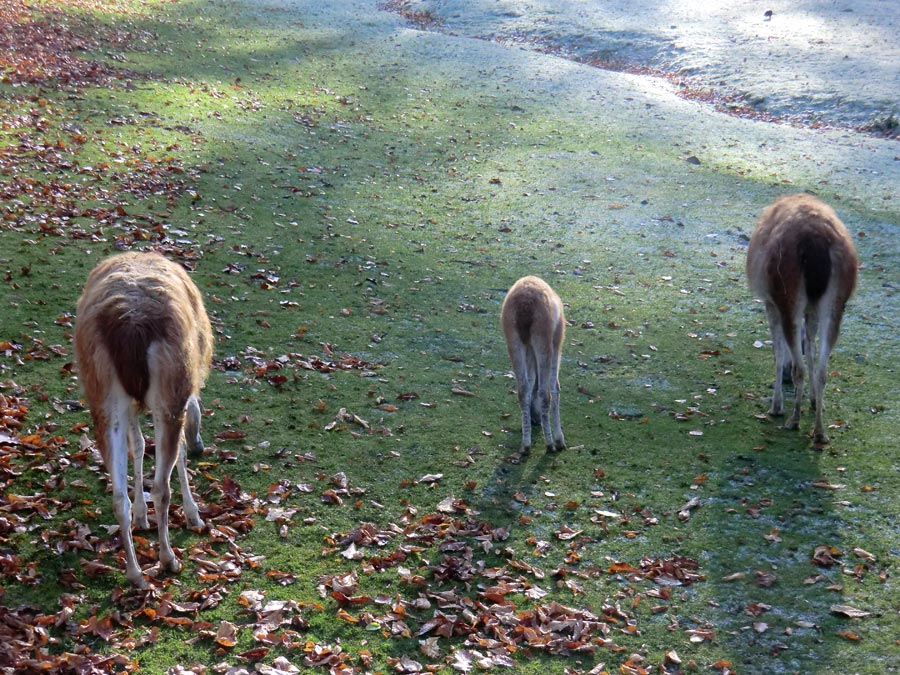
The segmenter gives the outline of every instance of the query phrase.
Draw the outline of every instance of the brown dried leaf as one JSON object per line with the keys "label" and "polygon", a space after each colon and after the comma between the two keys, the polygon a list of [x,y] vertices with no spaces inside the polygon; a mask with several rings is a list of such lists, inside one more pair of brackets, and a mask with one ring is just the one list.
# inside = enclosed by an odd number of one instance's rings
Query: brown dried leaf
{"label": "brown dried leaf", "polygon": [[863,618],[871,616],[872,612],[858,609],[848,605],[833,605],[829,608],[832,613],[844,616],[850,618]]}
{"label": "brown dried leaf", "polygon": [[237,627],[232,623],[228,621],[222,621],[219,625],[215,638],[215,642],[221,646],[229,649],[234,647],[237,643],[236,637],[237,631]]}

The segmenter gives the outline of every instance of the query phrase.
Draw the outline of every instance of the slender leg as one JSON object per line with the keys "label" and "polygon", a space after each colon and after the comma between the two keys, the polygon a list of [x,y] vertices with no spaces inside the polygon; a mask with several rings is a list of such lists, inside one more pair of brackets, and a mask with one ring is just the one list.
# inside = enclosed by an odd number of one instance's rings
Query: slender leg
{"label": "slender leg", "polygon": [[560,395],[559,372],[564,327],[562,321],[556,329],[552,338],[553,350],[552,349],[550,380],[551,386],[551,421],[553,426],[554,446],[554,451],[562,451],[567,447],[561,426],[560,415]]}
{"label": "slender leg", "polygon": [[132,521],[131,512],[131,503],[128,496],[128,463],[129,459],[127,447],[129,430],[132,424],[131,417],[131,402],[120,396],[109,402],[108,409],[110,413],[110,422],[107,433],[108,463],[107,469],[110,475],[113,497],[113,508],[120,531],[120,537],[126,560],[126,576],[133,585],[139,588],[146,588],[146,582],[137,561],[131,530]]}
{"label": "slender leg", "polygon": [[561,426],[559,404],[560,406],[560,387],[558,377],[558,360],[556,358],[551,376],[552,389],[551,390],[551,420],[553,431],[554,444],[553,449],[560,452],[566,448],[566,444],[563,432]]}
{"label": "slender leg", "polygon": [[784,371],[788,357],[788,350],[785,339],[779,311],[774,304],[766,303],[766,311],[773,343],[773,349],[775,360],[775,375],[774,379],[772,403],[768,414],[772,416],[783,416],[783,383]]}
{"label": "slender leg", "polygon": [[[532,389],[530,410],[532,427],[536,424],[540,425],[541,414],[540,401],[539,378],[535,376],[533,379],[533,385]],[[530,366],[530,372],[537,373],[536,369],[532,366]]]}
{"label": "slender leg", "polygon": [[547,379],[548,372],[540,369],[538,373],[539,385],[540,421],[542,430],[547,450],[551,452],[554,448],[553,432],[551,427],[550,416],[552,401],[551,386]]}
{"label": "slender leg", "polygon": [[145,444],[138,417],[137,411],[133,411],[127,431],[127,437],[133,461],[134,482],[133,487],[133,509],[131,519],[132,525],[138,529],[149,529],[149,524],[146,500],[144,492],[143,479],[143,462],[145,450]]}
{"label": "slender leg", "polygon": [[811,383],[812,395],[816,402],[815,413],[814,442],[824,444],[830,441],[824,425],[824,391],[826,382],[827,364],[838,335],[840,319],[840,314],[843,309],[834,297],[823,298],[822,307],[826,309],[819,320],[819,340],[817,358],[814,368],[811,372]]}
{"label": "slender leg", "polygon": [[817,355],[816,351],[819,326],[818,314],[815,308],[810,307],[807,314],[803,334],[803,348],[807,372],[810,378],[809,389],[809,399],[811,408],[815,409],[818,405],[819,398],[818,393],[815,362],[817,361]]}
{"label": "slender leg", "polygon": [[171,500],[170,480],[172,472],[178,460],[183,432],[183,415],[170,415],[154,411],[154,424],[156,431],[156,465],[152,496],[156,514],[159,539],[159,559],[162,566],[173,572],[180,571],[181,565],[171,548],[168,523],[169,508]]}
{"label": "slender leg", "polygon": [[551,345],[537,344],[535,348],[536,353],[541,355],[537,368],[540,394],[541,423],[547,450],[552,452],[564,449],[565,445],[559,423],[559,415],[558,354],[554,353]]}
{"label": "slender leg", "polygon": [[521,415],[521,431],[522,435],[521,450],[523,454],[530,452],[532,443],[531,434],[531,413],[533,394],[535,383],[533,369],[529,367],[529,358],[526,348],[520,341],[510,346],[510,354],[517,385],[517,392]]}
{"label": "slender leg", "polygon": [[205,448],[200,434],[201,418],[201,411],[198,398],[192,395],[188,400],[186,411],[185,432],[185,436],[188,453],[192,457],[201,457]]}
{"label": "slender leg", "polygon": [[802,336],[803,314],[799,316],[791,317],[785,321],[784,331],[786,342],[789,348],[792,361],[792,377],[795,389],[793,412],[790,418],[784,425],[786,429],[798,429],[800,421],[805,374],[804,370],[804,357],[802,351]]}
{"label": "slender leg", "polygon": [[181,489],[183,509],[188,527],[196,529],[203,529],[204,523],[199,514],[199,508],[192,494],[186,463],[186,447],[182,445],[179,452],[177,467]]}

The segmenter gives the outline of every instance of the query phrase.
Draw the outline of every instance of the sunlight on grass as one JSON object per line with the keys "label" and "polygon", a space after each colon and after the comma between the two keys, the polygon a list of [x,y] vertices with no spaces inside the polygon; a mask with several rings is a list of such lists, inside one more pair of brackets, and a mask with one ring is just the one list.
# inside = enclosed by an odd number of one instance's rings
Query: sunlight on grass
{"label": "sunlight on grass", "polygon": [[[889,199],[872,205],[867,188],[836,161],[779,154],[779,145],[811,143],[813,133],[718,117],[632,75],[599,76],[584,68],[410,30],[391,14],[343,15],[339,5],[215,2],[140,4],[140,14],[102,16],[142,37],[138,44],[99,41],[89,55],[123,68],[64,86],[1,84],[4,294],[0,339],[3,579],[2,611],[5,648],[47,664],[83,659],[102,673],[301,666],[313,672],[626,672],[882,672],[895,647],[897,479],[894,463],[893,301],[896,251],[886,244],[898,221]],[[106,479],[94,453],[71,352],[74,305],[88,269],[114,250],[156,248],[187,267],[204,295],[216,337],[216,362],[203,396],[206,454],[191,467],[208,532],[185,531],[173,506],[173,543],[186,566],[178,576],[157,574],[155,534],[136,532],[141,563],[152,579],[147,594],[126,588]],[[831,446],[822,452],[764,415],[772,375],[765,316],[742,278],[747,238],[760,207],[782,192],[804,189],[830,196],[860,239],[861,285],[830,367]],[[498,317],[505,290],[523,273],[540,274],[561,294],[570,324],[563,350],[561,415],[570,450],[518,459],[518,410]],[[40,625],[53,642],[49,647],[14,626]],[[865,147],[847,149],[848,162],[865,159]]]}

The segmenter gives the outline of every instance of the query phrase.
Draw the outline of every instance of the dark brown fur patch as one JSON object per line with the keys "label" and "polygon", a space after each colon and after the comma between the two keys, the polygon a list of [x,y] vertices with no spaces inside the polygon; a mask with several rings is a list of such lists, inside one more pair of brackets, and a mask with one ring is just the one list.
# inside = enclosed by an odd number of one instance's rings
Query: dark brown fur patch
{"label": "dark brown fur patch", "polygon": [[534,305],[534,301],[532,297],[520,296],[518,301],[514,306],[516,331],[523,344],[529,344],[532,326],[535,316]]}
{"label": "dark brown fur patch", "polygon": [[148,361],[148,349],[153,342],[163,339],[167,335],[169,322],[166,316],[152,317],[142,314],[133,318],[129,317],[129,307],[117,304],[106,308],[103,314],[98,317],[101,339],[110,356],[117,376],[126,393],[145,407],[145,398],[150,385],[150,375]]}
{"label": "dark brown fur patch", "polygon": [[832,272],[832,264],[830,252],[830,242],[821,236],[808,236],[798,241],[797,252],[804,279],[807,296],[810,302],[816,303],[824,294],[828,287]]}

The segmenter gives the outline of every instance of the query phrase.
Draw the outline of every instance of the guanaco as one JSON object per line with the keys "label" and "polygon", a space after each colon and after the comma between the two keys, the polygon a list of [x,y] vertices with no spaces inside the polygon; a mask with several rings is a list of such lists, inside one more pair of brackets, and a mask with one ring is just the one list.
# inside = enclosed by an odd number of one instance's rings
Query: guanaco
{"label": "guanaco", "polygon": [[539,418],[548,451],[562,451],[566,446],[560,422],[559,402],[560,390],[558,375],[565,330],[565,322],[563,305],[557,293],[543,280],[535,276],[527,276],[518,280],[507,293],[501,309],[501,322],[517,385],[518,400],[521,412],[521,450],[523,454],[530,452],[532,444],[531,434],[532,418]]}
{"label": "guanaco", "polygon": [[784,415],[782,385],[785,370],[789,368],[795,388],[793,413],[784,427],[795,430],[799,426],[804,380],[804,353],[810,380],[810,402],[815,411],[814,442],[823,444],[829,442],[823,423],[824,408],[823,398],[828,358],[838,338],[845,306],[855,289],[858,263],[857,254],[849,233],[832,208],[810,194],[795,194],[778,199],[763,211],[750,240],[746,263],[746,271],[751,288],[764,301],[775,353],[775,380],[770,415]]}
{"label": "guanaco", "polygon": [[[173,468],[177,465],[186,522],[190,528],[201,529],[205,526],[191,492],[186,465],[186,444],[194,454],[201,452],[199,391],[209,373],[213,344],[211,327],[200,292],[183,267],[154,252],[129,252],[104,259],[90,273],[77,306],[75,345],[80,378],[90,408],[96,442],[111,480],[113,506],[126,559],[126,576],[134,586],[144,589],[147,585],[135,554],[131,527],[150,528],[143,486],[144,441],[138,416],[148,409],[152,414],[155,436],[155,473],[151,495],[155,509],[159,538],[159,560],[162,566],[175,573],[182,568],[170,544],[167,518],[171,499],[170,480]],[[129,453],[134,463],[133,510],[127,494]]]}

